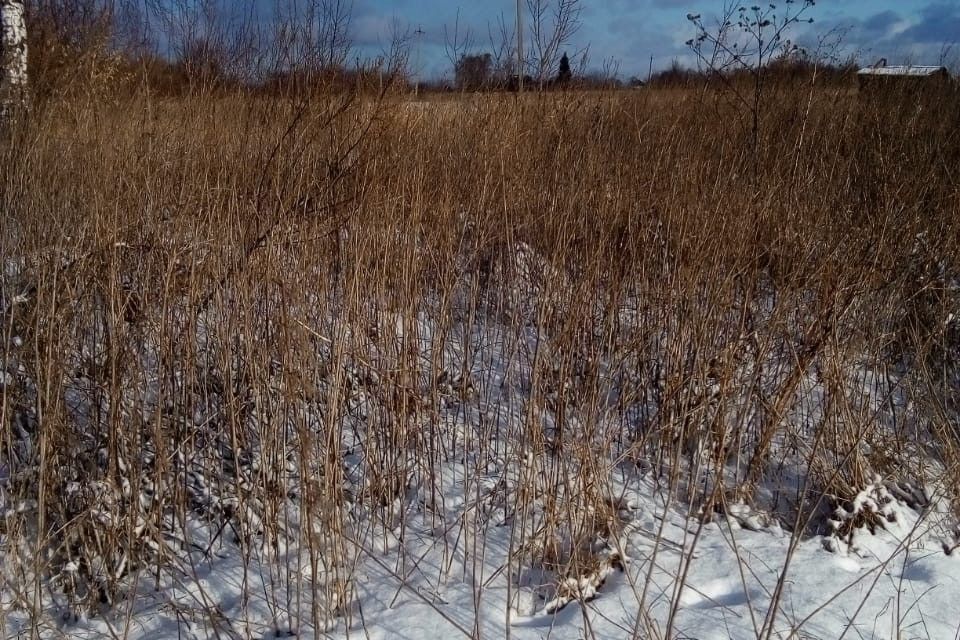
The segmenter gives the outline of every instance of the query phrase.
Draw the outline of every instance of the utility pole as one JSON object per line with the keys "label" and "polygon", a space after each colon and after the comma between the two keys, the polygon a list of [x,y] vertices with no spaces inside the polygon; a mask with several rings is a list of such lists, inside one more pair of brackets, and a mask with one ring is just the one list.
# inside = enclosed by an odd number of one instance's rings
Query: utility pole
{"label": "utility pole", "polygon": [[414,33],[416,38],[416,47],[414,68],[415,80],[415,97],[419,97],[420,71],[420,49],[421,37],[424,33],[420,25]]}
{"label": "utility pole", "polygon": [[523,38],[522,9],[522,0],[517,0],[516,5],[516,18],[517,40],[517,66],[518,88],[518,92],[522,94],[523,88]]}

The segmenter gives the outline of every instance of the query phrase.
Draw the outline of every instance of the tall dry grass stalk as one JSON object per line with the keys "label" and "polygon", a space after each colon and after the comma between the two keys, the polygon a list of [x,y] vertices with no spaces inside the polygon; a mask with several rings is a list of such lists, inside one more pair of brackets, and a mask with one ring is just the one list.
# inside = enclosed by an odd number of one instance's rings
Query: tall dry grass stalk
{"label": "tall dry grass stalk", "polygon": [[[0,525],[15,607],[42,621],[47,580],[73,615],[117,602],[132,577],[196,571],[184,560],[226,541],[250,556],[272,558],[272,596],[281,611],[302,598],[311,624],[361,624],[352,577],[358,565],[376,561],[403,579],[418,563],[402,542],[415,517],[432,518],[449,554],[448,574],[480,572],[487,529],[502,521],[513,526],[506,568],[517,591],[530,587],[534,569],[562,578],[588,575],[617,554],[597,552],[596,539],[614,540],[625,524],[617,478],[649,473],[673,500],[709,516],[743,500],[801,533],[827,526],[823,513],[868,487],[876,473],[899,487],[921,486],[935,472],[957,490],[957,297],[960,130],[954,95],[917,102],[862,100],[847,90],[787,86],[768,93],[758,145],[749,144],[737,114],[701,91],[476,96],[411,102],[399,95],[327,94],[305,100],[242,93],[161,98],[139,90],[106,101],[78,95],[52,101],[8,134],[0,160],[3,337],[0,460],[5,516]],[[475,506],[448,520],[451,485]],[[444,476],[451,460],[463,465],[461,477]]]}

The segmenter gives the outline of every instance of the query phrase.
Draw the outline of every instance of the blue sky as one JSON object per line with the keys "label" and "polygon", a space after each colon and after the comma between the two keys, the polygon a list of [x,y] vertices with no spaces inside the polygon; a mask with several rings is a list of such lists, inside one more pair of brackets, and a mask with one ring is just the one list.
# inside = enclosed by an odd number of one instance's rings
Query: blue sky
{"label": "blue sky", "polygon": [[[937,64],[943,55],[944,47],[959,41],[947,54],[947,60],[953,67],[960,58],[960,0],[819,0],[804,14],[814,19],[814,23],[795,27],[794,40],[814,49],[824,34],[840,34],[838,54],[845,56],[853,54],[866,63],[885,56],[891,62],[909,61],[919,64]],[[581,28],[568,48],[571,54],[589,45],[589,66],[598,69],[609,59],[617,60],[621,77],[637,74],[645,77],[652,55],[654,69],[667,67],[674,58],[690,64],[693,60],[684,44],[694,33],[685,17],[688,12],[700,13],[706,18],[717,14],[723,6],[723,0],[580,0],[583,7]],[[494,25],[502,14],[512,29],[516,0],[354,0],[353,41],[362,50],[373,51],[387,43],[391,22],[421,29],[418,65],[422,76],[437,77],[450,70],[444,51],[444,25],[452,27],[459,8],[461,29],[467,25],[473,33],[474,51],[489,50],[488,25]],[[783,5],[783,0],[767,0],[762,3]]]}

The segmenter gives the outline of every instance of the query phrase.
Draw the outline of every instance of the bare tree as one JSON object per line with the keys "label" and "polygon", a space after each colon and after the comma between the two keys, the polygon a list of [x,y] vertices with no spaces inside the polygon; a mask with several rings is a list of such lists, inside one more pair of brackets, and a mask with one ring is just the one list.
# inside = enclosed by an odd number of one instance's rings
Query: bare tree
{"label": "bare tree", "polygon": [[581,25],[582,0],[525,0],[529,17],[529,27],[530,40],[525,62],[531,69],[540,89],[556,72],[562,49],[569,44]]}
{"label": "bare tree", "polygon": [[517,72],[514,56],[513,57],[515,34],[502,12],[498,17],[495,27],[488,22],[487,26],[489,43],[493,65],[493,75],[497,82],[503,85],[508,84],[510,77]]}
{"label": "bare tree", "polygon": [[377,59],[376,65],[385,71],[389,77],[398,79],[405,74],[409,75],[410,71],[411,44],[414,38],[415,32],[408,26],[395,17],[390,21],[387,34],[387,44],[381,48],[381,52]]}
{"label": "bare tree", "polygon": [[224,14],[218,0],[147,0],[147,7],[150,15],[173,57],[185,75],[192,89],[201,89],[220,82],[229,67],[231,50],[228,44]]}
{"label": "bare tree", "polygon": [[321,54],[321,64],[327,67],[341,67],[346,63],[351,47],[349,31],[353,9],[353,0],[319,0],[319,23],[317,44]]}
{"label": "bare tree", "polygon": [[0,0],[0,26],[2,26],[2,46],[0,50],[3,66],[0,81],[0,112],[5,120],[11,110],[24,103],[27,80],[27,35],[24,17],[23,0]]}
{"label": "bare tree", "polygon": [[[762,116],[764,88],[769,65],[778,55],[791,54],[799,48],[787,39],[790,30],[801,22],[812,23],[814,19],[804,16],[815,4],[815,0],[785,0],[785,6],[779,13],[775,4],[749,6],[741,0],[725,0],[720,16],[713,25],[706,24],[701,14],[688,14],[687,19],[695,28],[696,36],[686,42],[698,60],[698,65],[724,86],[732,100],[749,118],[749,140],[756,160]],[[732,81],[734,74],[742,74],[749,78],[749,86],[745,89]],[[754,176],[756,181],[758,168],[755,161]]]}
{"label": "bare tree", "polygon": [[288,64],[293,67],[304,67],[321,70],[341,69],[347,62],[350,51],[349,27],[351,22],[353,5],[352,0],[308,0],[304,3],[291,2],[288,16],[279,10],[276,16],[278,40],[286,43],[285,52],[291,59]]}
{"label": "bare tree", "polygon": [[472,47],[472,35],[471,30],[467,27],[461,31],[461,27],[459,19],[460,13],[458,8],[452,31],[447,25],[444,25],[444,40],[445,54],[456,75],[459,74],[459,65]]}
{"label": "bare tree", "polygon": [[291,80],[302,86],[317,86],[345,77],[351,51],[349,32],[352,16],[353,0],[308,0],[304,3],[292,0],[288,0],[287,5],[279,4],[275,10],[273,31],[268,49],[273,52],[272,71],[276,77]]}
{"label": "bare tree", "polygon": [[463,91],[475,91],[488,88],[491,84],[493,77],[493,63],[491,53],[482,53],[484,54],[463,55],[457,63],[455,70],[455,80],[457,88]]}

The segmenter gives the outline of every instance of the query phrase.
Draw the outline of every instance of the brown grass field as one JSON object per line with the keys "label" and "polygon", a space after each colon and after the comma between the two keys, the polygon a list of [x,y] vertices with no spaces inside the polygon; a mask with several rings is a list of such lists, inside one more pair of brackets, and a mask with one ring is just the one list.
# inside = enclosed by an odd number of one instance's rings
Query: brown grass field
{"label": "brown grass field", "polygon": [[[128,573],[173,561],[167,540],[184,538],[189,513],[269,542],[288,534],[283,505],[295,499],[306,525],[298,540],[334,579],[315,582],[315,613],[337,612],[349,598],[356,542],[370,532],[403,525],[411,487],[436,488],[438,464],[467,456],[465,487],[497,460],[513,475],[499,502],[535,518],[512,534],[508,568],[534,562],[571,576],[596,562],[582,542],[611,524],[607,477],[626,464],[645,471],[675,500],[707,520],[739,501],[782,522],[796,537],[829,530],[828,515],[880,478],[906,491],[936,478],[950,504],[960,508],[960,436],[957,425],[960,337],[960,114],[956,94],[860,96],[852,87],[801,84],[768,87],[756,137],[727,92],[713,88],[427,97],[343,93],[269,97],[238,92],[161,97],[142,89],[81,91],[47,100],[7,130],[0,152],[0,253],[3,257],[0,460],[8,475],[5,560],[18,577],[16,606],[41,619],[41,582],[78,562],[78,577],[62,590],[78,609],[114,598]],[[510,420],[492,419],[488,404],[506,385],[521,390]],[[455,431],[442,416],[453,405],[473,427]],[[473,541],[490,525],[480,519],[459,524]]]}

